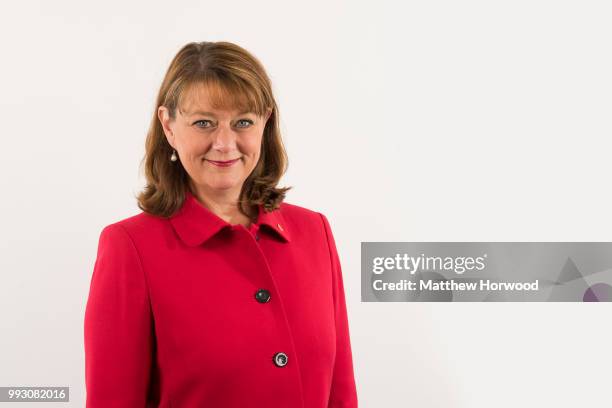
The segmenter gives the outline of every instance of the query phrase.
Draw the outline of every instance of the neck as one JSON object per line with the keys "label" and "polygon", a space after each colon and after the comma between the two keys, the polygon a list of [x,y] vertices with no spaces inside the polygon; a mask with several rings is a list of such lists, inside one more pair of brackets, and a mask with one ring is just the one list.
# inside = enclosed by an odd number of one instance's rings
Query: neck
{"label": "neck", "polygon": [[[192,186],[191,190],[193,194],[201,204],[225,221],[233,225],[241,224],[249,228],[251,221],[249,215],[245,215],[240,209],[238,203],[239,191],[237,195],[235,191],[225,190],[221,192],[212,192],[206,191],[201,188],[193,188]],[[254,212],[252,210],[250,216],[253,216]]]}

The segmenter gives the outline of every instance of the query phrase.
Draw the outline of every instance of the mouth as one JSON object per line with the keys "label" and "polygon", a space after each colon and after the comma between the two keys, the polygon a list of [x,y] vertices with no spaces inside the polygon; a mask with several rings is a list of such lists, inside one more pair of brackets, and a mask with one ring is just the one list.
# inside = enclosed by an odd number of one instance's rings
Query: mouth
{"label": "mouth", "polygon": [[205,160],[214,165],[220,167],[227,167],[231,166],[236,163],[241,159],[239,158],[237,158],[237,159],[225,161],[218,161],[205,159]]}

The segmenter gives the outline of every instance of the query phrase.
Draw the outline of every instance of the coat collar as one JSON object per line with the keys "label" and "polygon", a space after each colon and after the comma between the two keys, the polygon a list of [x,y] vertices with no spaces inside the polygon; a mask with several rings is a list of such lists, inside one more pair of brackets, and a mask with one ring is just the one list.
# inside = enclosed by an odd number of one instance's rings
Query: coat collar
{"label": "coat collar", "polygon": [[[181,208],[174,215],[169,218],[171,224],[183,242],[190,246],[197,246],[206,241],[221,230],[234,227],[232,225],[221,218],[200,203],[190,190],[186,189],[185,199]],[[270,212],[266,212],[261,204],[258,207],[258,217],[254,227],[266,226],[266,228],[259,228],[263,231],[268,229],[279,237],[283,242],[290,242],[290,236],[284,219],[279,208]]]}

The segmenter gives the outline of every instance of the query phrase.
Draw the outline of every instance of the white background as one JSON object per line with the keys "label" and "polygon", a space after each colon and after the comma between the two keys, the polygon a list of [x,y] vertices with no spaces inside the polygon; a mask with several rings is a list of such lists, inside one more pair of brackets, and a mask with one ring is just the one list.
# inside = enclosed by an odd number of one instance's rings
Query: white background
{"label": "white background", "polygon": [[293,185],[285,201],[323,212],[330,218],[343,268],[360,406],[365,408],[434,407],[486,408],[608,406],[609,402],[612,332],[610,304],[550,303],[360,303],[360,241],[612,241],[610,170],[612,87],[612,9],[605,1],[332,1],[271,1],[186,2],[120,1],[20,1],[0,6],[2,157],[0,164],[2,227],[0,231],[0,386],[71,386],[71,408],[84,406],[83,316],[100,230],[106,225],[139,212],[134,197],[145,181],[139,171],[147,127],[154,112],[154,99],[168,63],[181,46],[192,41],[232,41],[248,49],[262,61],[274,83],[290,165],[281,185]]}

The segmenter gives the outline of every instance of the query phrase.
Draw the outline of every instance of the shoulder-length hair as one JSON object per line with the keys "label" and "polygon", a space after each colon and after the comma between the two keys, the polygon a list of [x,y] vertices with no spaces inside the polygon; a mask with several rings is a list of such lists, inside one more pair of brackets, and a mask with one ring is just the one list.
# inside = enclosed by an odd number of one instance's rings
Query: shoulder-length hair
{"label": "shoulder-length hair", "polygon": [[169,159],[173,150],[166,138],[157,114],[158,108],[163,105],[169,110],[171,119],[176,119],[176,110],[181,109],[186,95],[203,85],[208,92],[213,107],[219,109],[238,109],[255,113],[263,117],[271,110],[270,116],[264,128],[260,157],[254,169],[244,182],[240,193],[238,205],[241,212],[250,217],[257,205],[262,204],[267,212],[279,207],[290,187],[277,188],[278,181],[288,168],[288,158],[281,138],[278,108],[272,91],[271,82],[262,65],[256,57],[238,45],[228,42],[191,42],[182,47],[171,62],[159,90],[155,108],[146,139],[145,154],[143,158],[146,182],[144,189],[137,195],[138,207],[145,212],[162,217],[170,217],[181,208],[185,198],[189,177],[179,160],[174,162]]}

